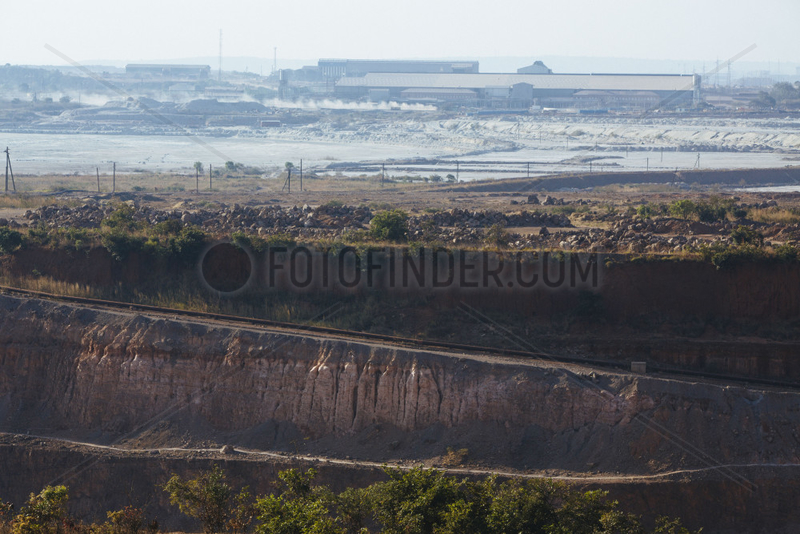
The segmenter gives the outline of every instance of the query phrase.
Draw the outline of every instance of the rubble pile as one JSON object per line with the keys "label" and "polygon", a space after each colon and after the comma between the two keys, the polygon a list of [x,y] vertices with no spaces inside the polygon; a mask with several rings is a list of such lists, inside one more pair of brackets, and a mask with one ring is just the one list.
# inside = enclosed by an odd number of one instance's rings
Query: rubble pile
{"label": "rubble pile", "polygon": [[562,214],[538,213],[525,211],[509,214],[497,211],[472,211],[455,208],[446,211],[442,211],[431,214],[425,214],[418,218],[421,224],[431,220],[435,225],[447,227],[460,226],[471,228],[484,228],[499,224],[506,227],[537,227],[541,226],[562,227],[571,227],[572,225],[568,217]]}
{"label": "rubble pile", "polygon": [[[561,214],[530,212],[506,213],[489,210],[473,211],[455,208],[410,217],[408,238],[412,241],[461,245],[482,245],[488,239],[497,244],[514,248],[545,248],[597,252],[672,253],[692,250],[704,243],[732,243],[730,233],[740,224],[745,224],[758,231],[768,239],[767,244],[782,243],[796,244],[800,242],[800,224],[769,224],[750,221],[730,221],[707,223],[668,218],[646,219],[626,214],[606,214],[601,216],[603,227],[574,228],[568,216]],[[286,233],[298,238],[337,238],[348,232],[368,229],[374,213],[370,207],[324,205],[316,207],[305,205],[298,207],[221,205],[213,209],[201,208],[187,204],[176,205],[174,209],[157,209],[128,201],[134,220],[153,225],[169,220],[179,220],[184,226],[196,225],[213,234],[228,234],[237,231],[263,236]],[[47,206],[25,212],[22,224],[0,219],[0,225],[59,228],[100,228],[104,219],[111,215],[115,208],[109,204],[87,202],[79,207]],[[530,232],[521,233],[518,228],[533,228]]]}

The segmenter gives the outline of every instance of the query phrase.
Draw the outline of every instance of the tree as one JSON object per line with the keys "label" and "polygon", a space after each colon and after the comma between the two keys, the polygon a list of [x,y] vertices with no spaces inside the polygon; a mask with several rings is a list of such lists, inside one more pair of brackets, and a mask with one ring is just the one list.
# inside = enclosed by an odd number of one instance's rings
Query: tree
{"label": "tree", "polygon": [[403,211],[398,209],[394,209],[377,213],[370,222],[370,235],[377,240],[386,241],[402,241],[406,239],[408,231],[408,215]]}
{"label": "tree", "polygon": [[204,170],[203,162],[197,161],[194,164],[194,168],[198,174],[202,174]]}
{"label": "tree", "polygon": [[38,494],[31,494],[27,503],[13,521],[13,534],[46,534],[58,532],[60,525],[67,517],[66,505],[68,500],[68,488],[60,484],[60,486],[47,486]]}
{"label": "tree", "polygon": [[687,199],[675,201],[669,205],[668,210],[671,215],[677,218],[688,219],[690,215],[696,211],[696,207],[695,203]]}
{"label": "tree", "polygon": [[59,99],[59,102],[62,104],[68,104],[71,102],[71,98],[69,96],[65,95]]}
{"label": "tree", "polygon": [[215,465],[211,471],[206,472],[191,480],[184,480],[176,474],[162,487],[170,496],[170,503],[177,506],[182,513],[201,521],[204,533],[209,534],[222,532],[231,512],[230,500],[232,495],[232,490],[225,482],[225,476],[220,467]]}
{"label": "tree", "polygon": [[769,95],[777,102],[783,103],[787,101],[794,100],[800,98],[800,91],[793,85],[787,82],[782,82],[774,85]]}
{"label": "tree", "polygon": [[751,100],[751,104],[755,107],[760,108],[773,108],[776,104],[776,100],[766,92],[761,91],[757,97]]}
{"label": "tree", "polygon": [[453,183],[457,181],[456,177],[452,174],[447,174],[446,176],[446,180],[449,182]]}
{"label": "tree", "polygon": [[436,526],[440,524],[445,516],[450,515],[450,523],[464,523],[464,507],[453,509],[461,499],[460,490],[463,484],[439,471],[415,468],[405,472],[399,469],[384,469],[390,480],[376,485],[375,489],[374,512],[376,520],[383,526],[385,534],[432,534]]}
{"label": "tree", "polygon": [[305,473],[293,469],[278,473],[281,484],[281,492],[277,495],[273,494],[257,500],[255,506],[259,523],[255,530],[257,534],[339,534],[343,532],[329,510],[336,499],[326,488],[312,485],[317,472],[311,468]]}

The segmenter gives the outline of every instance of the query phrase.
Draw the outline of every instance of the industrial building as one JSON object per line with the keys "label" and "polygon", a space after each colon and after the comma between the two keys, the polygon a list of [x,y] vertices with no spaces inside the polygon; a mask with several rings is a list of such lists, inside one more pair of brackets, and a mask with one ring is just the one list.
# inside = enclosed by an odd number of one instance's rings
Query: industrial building
{"label": "industrial building", "polygon": [[126,67],[126,76],[144,79],[183,80],[203,80],[208,78],[210,73],[210,66],[206,65],[155,64],[128,64]]}
{"label": "industrial building", "polygon": [[[559,108],[637,110],[658,107],[672,107],[689,106],[699,101],[701,80],[699,75],[600,74],[513,74],[445,73],[385,73],[371,72],[360,76],[343,76],[335,82],[334,91],[337,97],[347,99],[367,99],[376,100],[456,102],[487,108],[525,108],[536,105],[546,108]],[[542,68],[535,64],[530,67]]]}
{"label": "industrial building", "polygon": [[344,77],[357,77],[364,76],[370,73],[451,73],[474,74],[479,72],[479,63],[475,61],[440,61],[418,60],[363,60],[341,59],[319,59],[318,64],[318,69],[321,76],[328,79],[338,79]]}

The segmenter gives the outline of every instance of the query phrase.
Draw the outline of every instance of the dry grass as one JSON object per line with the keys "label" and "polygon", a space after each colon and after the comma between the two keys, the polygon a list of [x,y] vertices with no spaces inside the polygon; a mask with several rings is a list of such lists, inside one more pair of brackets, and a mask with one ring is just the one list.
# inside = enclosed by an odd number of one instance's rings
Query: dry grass
{"label": "dry grass", "polygon": [[[35,209],[47,205],[53,204],[54,201],[52,196],[46,195],[41,195],[22,193],[10,194],[0,196],[0,208]],[[64,204],[62,201],[60,204]]]}
{"label": "dry grass", "polygon": [[40,276],[35,273],[22,277],[14,277],[7,275],[0,276],[0,284],[6,286],[60,295],[73,296],[91,298],[100,298],[98,291],[90,286],[69,282],[59,281],[47,276]]}
{"label": "dry grass", "polygon": [[793,224],[800,223],[800,213],[794,209],[787,209],[776,207],[772,207],[770,208],[758,208],[750,210],[748,214],[748,218],[757,222],[770,223]]}

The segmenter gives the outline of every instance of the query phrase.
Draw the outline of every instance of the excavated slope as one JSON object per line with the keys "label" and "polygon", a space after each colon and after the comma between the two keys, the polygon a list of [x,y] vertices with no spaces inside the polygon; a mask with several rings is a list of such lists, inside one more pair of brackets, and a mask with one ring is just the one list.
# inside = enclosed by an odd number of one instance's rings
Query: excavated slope
{"label": "excavated slope", "polygon": [[282,449],[376,461],[436,458],[450,446],[469,449],[468,463],[490,469],[549,470],[640,475],[720,464],[797,464],[800,395],[626,374],[604,373],[537,362],[422,351],[342,339],[328,339],[297,333],[264,331],[115,312],[2,296],[0,300],[0,431],[75,438],[98,443],[116,442],[136,446],[178,445],[210,441],[260,449]]}

